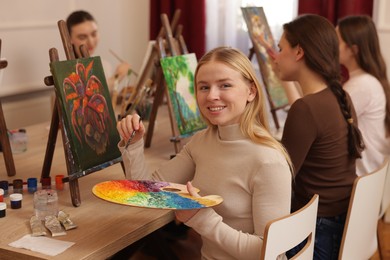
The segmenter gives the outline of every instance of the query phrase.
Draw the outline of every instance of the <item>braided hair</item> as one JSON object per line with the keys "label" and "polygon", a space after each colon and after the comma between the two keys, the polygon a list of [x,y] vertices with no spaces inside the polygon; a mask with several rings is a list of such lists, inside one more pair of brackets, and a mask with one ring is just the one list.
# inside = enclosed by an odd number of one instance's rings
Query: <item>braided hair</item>
{"label": "braided hair", "polygon": [[357,158],[361,158],[361,153],[364,148],[364,144],[362,136],[353,119],[351,104],[345,91],[343,90],[341,82],[341,74],[339,60],[339,48],[337,35],[333,26],[327,19],[318,15],[308,14],[301,16],[289,23],[283,25],[286,39],[293,48],[298,45],[305,51],[305,62],[307,66],[321,76],[336,97],[342,113],[348,125],[348,149],[350,156]]}

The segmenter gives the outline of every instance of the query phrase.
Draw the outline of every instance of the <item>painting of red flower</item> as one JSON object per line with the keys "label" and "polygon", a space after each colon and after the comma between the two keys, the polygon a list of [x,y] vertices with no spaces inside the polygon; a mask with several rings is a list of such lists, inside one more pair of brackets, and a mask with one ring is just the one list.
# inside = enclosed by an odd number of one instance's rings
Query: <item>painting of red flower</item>
{"label": "painting of red flower", "polygon": [[80,169],[84,169],[95,166],[121,156],[116,145],[119,140],[119,136],[116,130],[116,121],[114,112],[111,103],[106,81],[101,63],[100,57],[93,57],[81,59],[56,62],[51,63],[52,74],[55,80],[55,87],[57,96],[60,100],[60,104],[62,108],[66,132],[70,141],[74,159],[80,167]]}

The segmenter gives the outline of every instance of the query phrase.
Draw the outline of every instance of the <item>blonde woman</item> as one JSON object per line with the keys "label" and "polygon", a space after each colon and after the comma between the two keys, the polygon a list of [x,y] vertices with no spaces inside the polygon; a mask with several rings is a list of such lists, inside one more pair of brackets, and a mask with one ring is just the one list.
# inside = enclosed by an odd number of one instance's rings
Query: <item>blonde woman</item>
{"label": "blonde woman", "polygon": [[[122,139],[118,146],[122,150],[127,179],[152,179],[186,184],[192,194],[192,185],[200,189],[200,195],[216,194],[222,196],[224,200],[222,204],[210,209],[176,211],[176,217],[201,235],[203,243],[201,254],[203,259],[259,259],[262,245],[262,238],[266,222],[290,214],[291,182],[290,159],[281,144],[272,137],[269,131],[264,97],[251,63],[243,53],[235,49],[227,47],[221,47],[210,51],[199,61],[195,74],[195,83],[197,103],[203,117],[208,124],[208,128],[196,133],[177,156],[152,173],[145,168],[143,149],[143,137],[145,129],[138,115],[131,115],[118,122],[117,127]],[[136,134],[126,150],[125,145],[134,129]]]}

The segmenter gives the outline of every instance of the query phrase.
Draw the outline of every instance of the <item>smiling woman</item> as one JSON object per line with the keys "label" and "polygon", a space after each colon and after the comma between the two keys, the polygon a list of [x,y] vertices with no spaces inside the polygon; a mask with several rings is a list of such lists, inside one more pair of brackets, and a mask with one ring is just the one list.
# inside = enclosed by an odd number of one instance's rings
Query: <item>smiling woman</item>
{"label": "smiling woman", "polygon": [[[223,197],[223,203],[212,208],[176,211],[176,218],[193,229],[203,237],[202,259],[259,259],[262,245],[262,238],[266,222],[288,214],[290,209],[291,191],[291,182],[290,159],[281,144],[272,137],[269,131],[268,122],[263,93],[250,61],[243,53],[236,49],[228,47],[220,47],[210,51],[199,60],[195,74],[195,86],[197,103],[203,117],[208,124],[206,129],[196,132],[191,139],[175,157],[151,173],[145,167],[143,135],[145,131],[143,123],[139,123],[137,115],[130,115],[118,122],[117,127],[122,139],[118,146],[121,151],[127,178],[165,181],[183,184],[187,183],[187,190],[192,195],[195,187],[199,189],[201,196],[213,194]],[[125,143],[135,129],[136,133],[131,144],[125,150]]]}
{"label": "smiling woman", "polygon": [[241,73],[227,66],[223,63],[216,61],[212,61],[200,67],[197,72],[196,93],[199,107],[202,114],[208,120],[210,124],[223,126],[227,125],[238,124],[240,121],[242,112],[247,104],[247,103],[252,102],[256,95],[257,91],[253,83],[242,77]]}

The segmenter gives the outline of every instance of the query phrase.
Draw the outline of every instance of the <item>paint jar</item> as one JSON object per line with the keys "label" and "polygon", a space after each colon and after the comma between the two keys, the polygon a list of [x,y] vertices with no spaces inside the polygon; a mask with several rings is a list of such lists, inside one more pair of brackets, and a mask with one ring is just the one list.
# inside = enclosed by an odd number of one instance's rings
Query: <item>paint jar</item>
{"label": "paint jar", "polygon": [[42,189],[51,189],[51,178],[50,176],[48,177],[42,177],[41,179]]}
{"label": "paint jar", "polygon": [[28,192],[32,194],[36,191],[37,191],[37,178],[28,178],[27,181],[27,186]]}
{"label": "paint jar", "polygon": [[27,149],[27,144],[28,140],[27,136],[26,131],[25,129],[19,129],[17,130],[11,130],[9,133],[9,137],[12,153],[21,153],[26,151]]}
{"label": "paint jar", "polygon": [[14,194],[10,194],[9,198],[10,198],[11,209],[20,209],[22,207],[22,203],[23,195],[19,193],[12,193]]}
{"label": "paint jar", "polygon": [[44,221],[46,216],[56,216],[58,212],[58,198],[56,190],[46,189],[44,190],[39,190],[34,193],[34,198],[33,200],[35,216],[39,219]]}
{"label": "paint jar", "polygon": [[8,190],[9,184],[7,180],[4,180],[0,181],[0,188],[4,190],[4,197],[7,197],[8,193]]}
{"label": "paint jar", "polygon": [[0,188],[0,202],[3,202],[4,200],[4,190]]}
{"label": "paint jar", "polygon": [[6,216],[6,203],[4,202],[0,202],[0,218],[2,218]]}
{"label": "paint jar", "polygon": [[13,193],[23,193],[23,180],[21,179],[17,179],[13,180]]}
{"label": "paint jar", "polygon": [[64,188],[64,184],[62,180],[63,180],[64,176],[65,175],[57,175],[56,174],[55,179],[56,190],[63,190]]}

